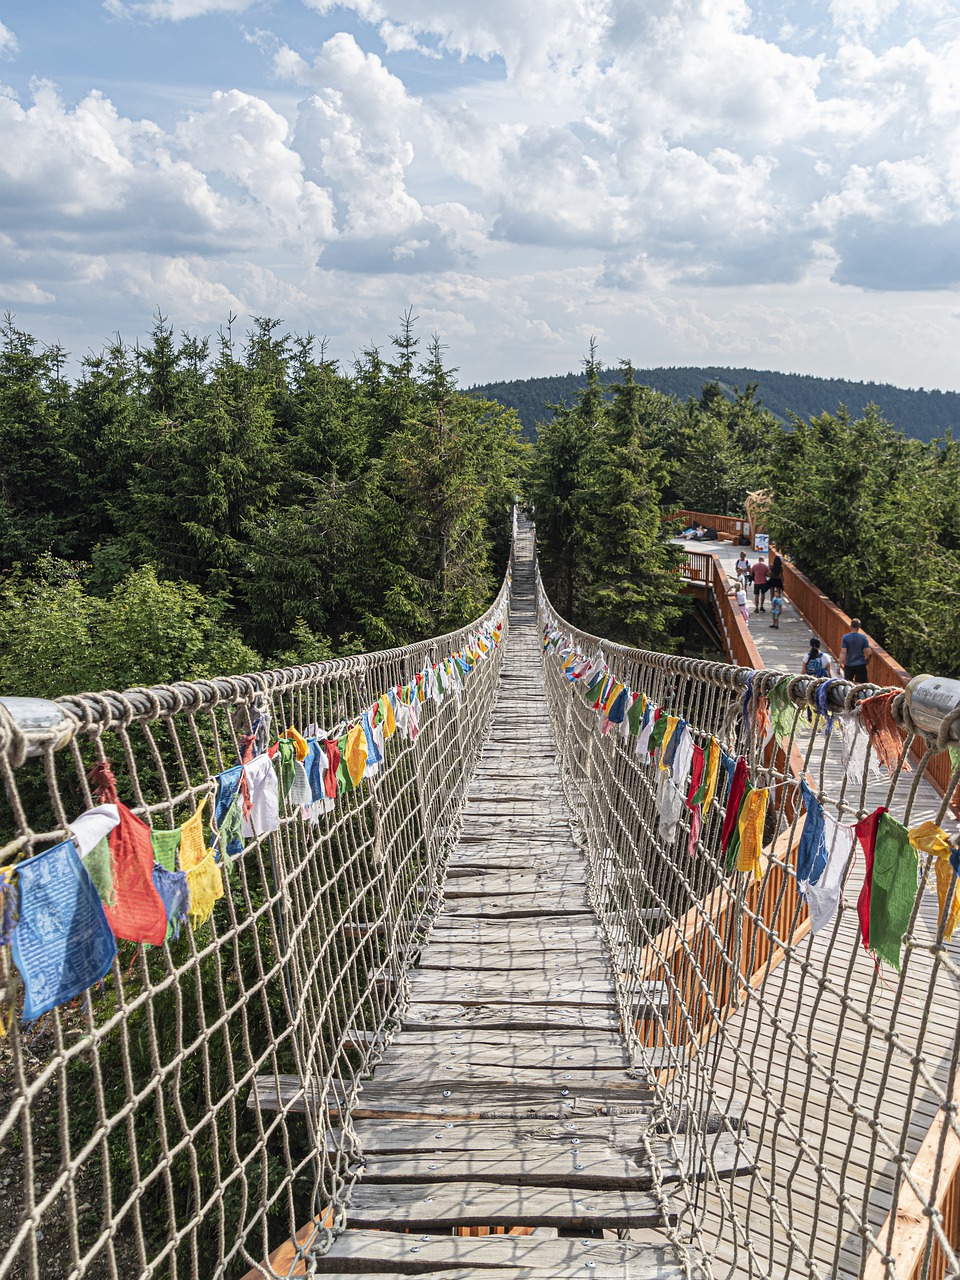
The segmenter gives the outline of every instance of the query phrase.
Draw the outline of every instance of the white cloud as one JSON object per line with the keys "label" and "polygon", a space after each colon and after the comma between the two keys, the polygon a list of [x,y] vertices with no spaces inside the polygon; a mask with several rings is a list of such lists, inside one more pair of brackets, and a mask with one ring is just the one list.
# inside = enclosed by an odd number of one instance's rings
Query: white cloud
{"label": "white cloud", "polygon": [[102,0],[104,8],[116,17],[140,16],[151,19],[176,21],[198,17],[213,13],[244,13],[262,0]]}
{"label": "white cloud", "polygon": [[0,21],[0,57],[5,58],[11,58],[19,52],[19,43],[14,33]]}

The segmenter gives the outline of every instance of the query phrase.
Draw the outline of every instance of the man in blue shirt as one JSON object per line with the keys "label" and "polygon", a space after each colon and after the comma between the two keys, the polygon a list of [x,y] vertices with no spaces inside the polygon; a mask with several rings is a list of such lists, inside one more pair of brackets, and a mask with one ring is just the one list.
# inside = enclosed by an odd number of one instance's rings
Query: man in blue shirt
{"label": "man in blue shirt", "polygon": [[844,678],[855,683],[868,683],[867,664],[871,651],[868,639],[860,630],[861,623],[859,618],[852,618],[851,623],[851,630],[842,637],[839,661],[843,670]]}

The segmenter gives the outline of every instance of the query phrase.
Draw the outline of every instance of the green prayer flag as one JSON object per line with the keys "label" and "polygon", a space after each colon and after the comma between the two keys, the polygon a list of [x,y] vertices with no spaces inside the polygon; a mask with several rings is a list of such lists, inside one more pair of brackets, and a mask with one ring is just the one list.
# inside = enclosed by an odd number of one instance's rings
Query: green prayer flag
{"label": "green prayer flag", "polygon": [[660,748],[667,731],[668,723],[668,716],[665,710],[657,720],[650,735],[648,748],[650,756]]}
{"label": "green prayer flag", "polygon": [[642,721],[645,699],[643,694],[639,693],[628,710],[626,718],[631,736],[638,736]]}
{"label": "green prayer flag", "polygon": [[869,946],[878,956],[899,971],[901,967],[900,954],[903,937],[907,930],[918,890],[917,865],[917,851],[910,842],[907,829],[885,812],[879,816],[875,849],[870,899]]}
{"label": "green prayer flag", "polygon": [[606,677],[604,673],[600,673],[589,686],[583,689],[583,694],[586,700],[591,703],[596,702],[602,690]]}
{"label": "green prayer flag", "polygon": [[293,740],[288,738],[281,738],[278,742],[278,751],[280,782],[280,792],[283,799],[287,796],[293,784],[295,773],[295,767],[296,749]]}
{"label": "green prayer flag", "polygon": [[83,865],[94,884],[103,903],[110,906],[116,905],[112,873],[111,856],[108,840],[105,836],[91,849],[83,859]]}
{"label": "green prayer flag", "polygon": [[789,687],[794,677],[786,676],[769,691],[768,698],[773,732],[778,742],[788,739],[794,728],[799,711],[792,704],[789,697]]}
{"label": "green prayer flag", "polygon": [[173,830],[157,829],[151,830],[151,840],[153,851],[154,861],[169,872],[175,872],[177,868],[177,854],[179,850],[181,841],[181,832],[178,828]]}
{"label": "green prayer flag", "polygon": [[340,752],[340,760],[337,771],[338,793],[344,793],[356,790],[356,786],[350,774],[346,759],[346,753],[347,735],[344,735],[337,740]]}

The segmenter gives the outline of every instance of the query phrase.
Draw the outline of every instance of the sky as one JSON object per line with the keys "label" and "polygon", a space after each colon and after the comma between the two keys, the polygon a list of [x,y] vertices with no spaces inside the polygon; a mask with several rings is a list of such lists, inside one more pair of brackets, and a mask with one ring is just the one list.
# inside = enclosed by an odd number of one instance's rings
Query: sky
{"label": "sky", "polygon": [[119,334],[129,343],[148,335],[158,311],[179,331],[213,335],[230,320],[242,335],[255,315],[280,318],[288,331],[327,337],[327,353],[347,365],[369,346],[386,347],[410,307],[424,339],[437,333],[462,384],[564,372],[580,365],[593,337],[604,364],[741,366],[960,391],[960,3],[951,0],[428,0],[0,0],[0,305],[43,344],[62,343],[77,363]]}

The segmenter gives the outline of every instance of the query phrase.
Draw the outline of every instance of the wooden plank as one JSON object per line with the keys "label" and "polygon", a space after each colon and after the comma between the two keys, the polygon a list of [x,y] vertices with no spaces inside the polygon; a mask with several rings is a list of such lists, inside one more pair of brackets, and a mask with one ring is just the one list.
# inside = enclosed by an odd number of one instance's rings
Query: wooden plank
{"label": "wooden plank", "polygon": [[425,1088],[434,1083],[443,1088],[450,1088],[453,1081],[458,1086],[474,1083],[505,1084],[515,1088],[524,1086],[587,1089],[602,1085],[605,1089],[613,1084],[628,1083],[646,1088],[646,1077],[630,1075],[628,1067],[616,1066],[605,1069],[594,1066],[578,1070],[568,1063],[555,1067],[542,1064],[514,1066],[493,1062],[488,1064],[471,1062],[461,1059],[439,1061],[435,1058],[418,1059],[411,1056],[405,1060],[381,1063],[375,1070],[375,1080],[381,1083],[419,1083]]}
{"label": "wooden plank", "polygon": [[616,1008],[616,998],[612,983],[602,977],[581,979],[574,973],[558,978],[511,978],[505,975],[501,977],[485,972],[470,973],[417,969],[409,973],[410,998],[416,1002],[431,1002],[481,1004],[496,1000],[506,1003],[520,1001],[529,1004],[566,1004]]}
{"label": "wooden plank", "polygon": [[411,1003],[404,1017],[403,1026],[408,1030],[439,1028],[477,1028],[538,1031],[591,1028],[603,1031],[616,1031],[620,1029],[620,1018],[615,1009],[608,1007],[560,1005],[522,1005],[433,1003],[425,1001]]}
{"label": "wooden plank", "polygon": [[[468,1268],[480,1274],[508,1276],[510,1272],[563,1278],[591,1276],[601,1280],[678,1280],[686,1273],[676,1262],[672,1246],[582,1238],[537,1239],[518,1235],[455,1236],[447,1235],[411,1235],[355,1229],[342,1232],[328,1253],[314,1260],[319,1274],[370,1274],[389,1267],[397,1268],[392,1274],[448,1274],[463,1277]],[[584,1266],[588,1260],[596,1264],[591,1269]]]}
{"label": "wooden plank", "polygon": [[612,1044],[602,1047],[591,1045],[581,1047],[562,1044],[551,1046],[543,1044],[523,1048],[509,1042],[499,1045],[463,1045],[459,1040],[448,1043],[413,1044],[408,1041],[390,1046],[376,1070],[381,1073],[386,1067],[405,1069],[431,1060],[438,1068],[451,1061],[472,1066],[499,1066],[505,1069],[553,1068],[568,1071],[627,1069],[631,1066],[624,1044]]}
{"label": "wooden plank", "polygon": [[451,1048],[524,1052],[531,1049],[548,1053],[572,1052],[577,1055],[587,1052],[599,1055],[624,1053],[624,1039],[616,1032],[605,1033],[579,1029],[552,1031],[499,1031],[481,1027],[477,1029],[463,1029],[397,1030],[390,1041],[392,1045],[430,1046],[442,1051]]}
{"label": "wooden plank", "polygon": [[496,1185],[529,1186],[597,1190],[651,1189],[654,1183],[653,1168],[640,1166],[629,1155],[615,1151],[607,1143],[597,1142],[571,1147],[568,1140],[565,1150],[558,1145],[532,1145],[523,1151],[416,1153],[369,1156],[365,1150],[364,1185],[385,1184],[468,1182]]}
{"label": "wooden plank", "polygon": [[654,1121],[650,1114],[642,1113],[628,1116],[608,1116],[578,1120],[510,1122],[500,1120],[468,1121],[386,1120],[356,1120],[355,1129],[365,1155],[437,1150],[506,1151],[521,1151],[529,1146],[553,1141],[571,1143],[574,1137],[603,1142],[619,1150],[631,1150],[643,1141]]}
{"label": "wooden plank", "polygon": [[[573,1119],[579,1116],[645,1113],[650,1107],[651,1093],[643,1081],[581,1082],[574,1080],[557,1084],[487,1080],[463,1081],[371,1081],[365,1082],[353,1115],[357,1117],[406,1117],[428,1116],[445,1118]],[[247,1108],[268,1111],[317,1112],[324,1106],[321,1086],[301,1083],[297,1076],[279,1076],[279,1091],[274,1076],[257,1076],[247,1100]],[[326,1106],[332,1116],[338,1114],[335,1097],[328,1097]]]}
{"label": "wooden plank", "polygon": [[593,914],[585,898],[577,895],[551,891],[538,894],[525,895],[530,900],[525,902],[521,896],[504,900],[494,897],[454,898],[445,904],[444,915],[449,919],[475,917],[489,919],[519,919],[547,914],[558,916],[573,916],[593,919]]}
{"label": "wooden plank", "polygon": [[347,1214],[349,1227],[366,1226],[390,1231],[414,1227],[426,1231],[474,1225],[494,1227],[535,1226],[547,1225],[563,1229],[614,1229],[659,1226],[676,1221],[676,1213],[666,1200],[662,1208],[654,1196],[642,1191],[584,1191],[559,1188],[498,1187],[480,1183],[438,1184],[427,1183],[381,1186],[360,1182],[355,1188]]}
{"label": "wooden plank", "polygon": [[[579,1116],[622,1114],[648,1111],[652,1096],[650,1090],[640,1081],[593,1082],[564,1082],[561,1088],[551,1084],[478,1082],[443,1081],[382,1083],[375,1081],[364,1083],[354,1114],[359,1117],[388,1116],[399,1118],[421,1115],[483,1119],[575,1118]],[[259,1077],[255,1083],[263,1079],[271,1091],[275,1088],[272,1078]]]}

